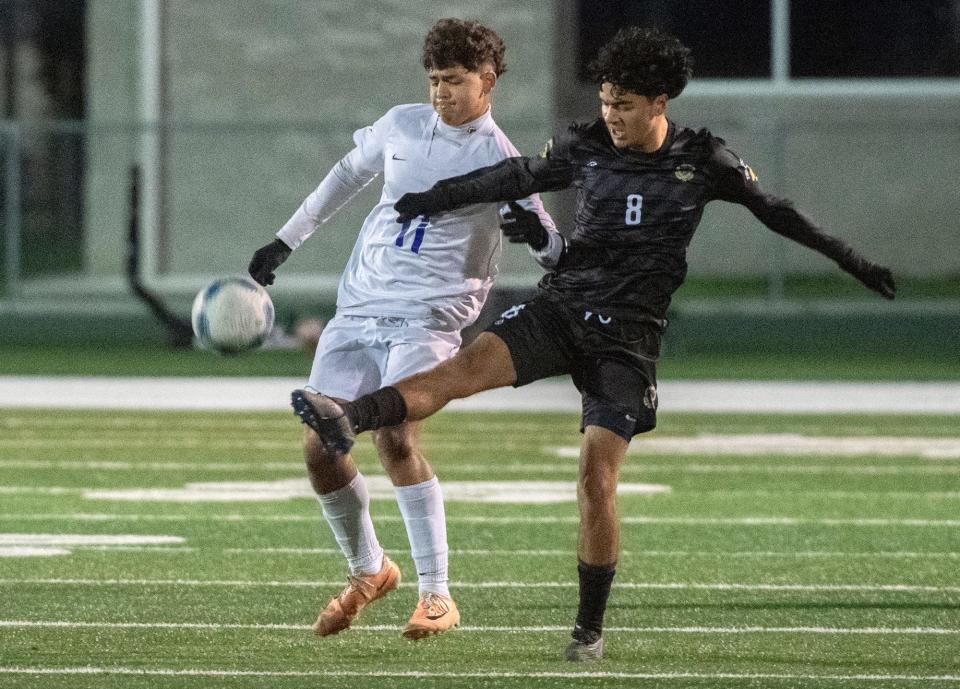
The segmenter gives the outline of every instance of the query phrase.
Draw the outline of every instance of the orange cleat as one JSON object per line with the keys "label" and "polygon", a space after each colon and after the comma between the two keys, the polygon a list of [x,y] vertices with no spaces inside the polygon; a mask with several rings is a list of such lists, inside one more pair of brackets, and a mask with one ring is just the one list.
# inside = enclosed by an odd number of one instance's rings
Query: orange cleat
{"label": "orange cleat", "polygon": [[417,640],[427,636],[444,632],[458,625],[460,621],[460,615],[456,605],[451,598],[430,592],[421,594],[416,609],[403,630],[403,636],[408,639]]}
{"label": "orange cleat", "polygon": [[334,634],[349,628],[353,620],[366,605],[385,596],[399,585],[401,577],[399,568],[384,554],[382,569],[377,574],[350,576],[348,585],[339,595],[334,597],[320,614],[313,626],[315,634],[322,637]]}

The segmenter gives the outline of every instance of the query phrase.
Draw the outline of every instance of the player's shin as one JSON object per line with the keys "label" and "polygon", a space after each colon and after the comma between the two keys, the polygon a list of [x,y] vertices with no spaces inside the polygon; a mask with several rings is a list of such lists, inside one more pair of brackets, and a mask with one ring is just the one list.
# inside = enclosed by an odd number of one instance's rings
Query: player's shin
{"label": "player's shin", "polygon": [[449,597],[448,580],[448,550],[443,497],[438,479],[434,476],[428,481],[412,485],[395,487],[399,507],[403,518],[411,548],[411,554],[417,569],[420,593],[430,592]]}
{"label": "player's shin", "polygon": [[603,620],[615,572],[615,562],[608,565],[592,565],[579,561],[578,565],[579,583],[579,604],[575,627],[573,633],[574,638],[581,641],[587,641],[597,638],[602,634]]}
{"label": "player's shin", "polygon": [[369,493],[363,476],[358,472],[351,482],[341,489],[318,495],[318,501],[322,508],[324,516],[347,561],[351,575],[375,574],[380,571],[384,554],[376,536],[369,511]]}

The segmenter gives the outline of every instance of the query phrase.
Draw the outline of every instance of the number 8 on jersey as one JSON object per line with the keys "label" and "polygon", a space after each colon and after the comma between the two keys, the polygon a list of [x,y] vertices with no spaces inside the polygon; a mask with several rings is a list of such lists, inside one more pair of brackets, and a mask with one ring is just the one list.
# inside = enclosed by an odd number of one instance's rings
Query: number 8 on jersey
{"label": "number 8 on jersey", "polygon": [[629,194],[626,199],[626,207],[625,224],[629,226],[639,225],[641,222],[641,215],[643,196],[638,194]]}

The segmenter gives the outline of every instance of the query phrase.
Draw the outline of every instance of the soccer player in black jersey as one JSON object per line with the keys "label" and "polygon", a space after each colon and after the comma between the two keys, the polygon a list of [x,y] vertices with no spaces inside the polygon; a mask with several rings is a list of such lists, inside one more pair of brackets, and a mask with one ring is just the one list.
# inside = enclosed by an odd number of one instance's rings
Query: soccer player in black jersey
{"label": "soccer player in black jersey", "polygon": [[657,400],[655,369],[669,301],[686,276],[686,250],[708,202],[717,199],[745,205],[767,228],[836,260],[840,268],[890,300],[896,291],[890,271],[868,261],[839,239],[827,235],[788,201],[762,192],[753,169],[709,131],[687,129],[666,118],[667,103],[681,93],[691,74],[690,51],[674,38],[652,29],[629,28],[620,31],[600,52],[590,69],[600,88],[601,118],[572,128],[554,138],[539,157],[519,157],[438,183],[428,191],[404,195],[396,205],[400,222],[478,202],[506,201],[574,186],[577,190],[575,225],[568,243],[550,239],[535,215],[515,206],[503,232],[513,241],[524,241],[542,256],[550,254],[555,266],[541,281],[536,298],[508,309],[470,345],[444,364],[344,405],[306,391],[293,392],[294,411],[316,432],[331,452],[347,452],[356,433],[428,417],[452,400],[504,385],[520,386],[549,376],[569,374],[582,395],[582,441],[578,485],[580,520],[578,539],[579,609],[566,657],[574,662],[603,656],[602,622],[618,556],[619,538],[616,491],[620,467],[631,437],[654,428]]}

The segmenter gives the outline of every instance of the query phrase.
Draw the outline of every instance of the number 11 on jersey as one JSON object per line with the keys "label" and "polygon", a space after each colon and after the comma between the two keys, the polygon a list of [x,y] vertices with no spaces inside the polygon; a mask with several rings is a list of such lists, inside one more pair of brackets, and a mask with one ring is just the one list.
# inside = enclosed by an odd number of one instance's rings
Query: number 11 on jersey
{"label": "number 11 on jersey", "polygon": [[[429,220],[429,216],[422,216],[422,219],[416,227],[413,240],[410,249],[412,252],[418,254],[420,249]],[[406,234],[408,230],[412,225],[412,221],[408,220],[402,224],[401,229],[395,241],[396,247],[403,247]]]}

